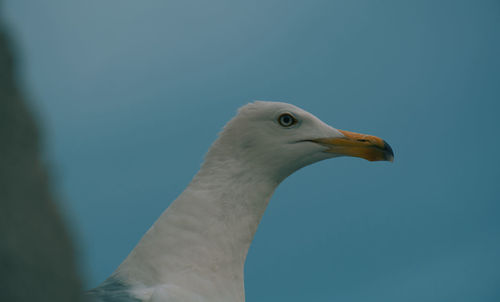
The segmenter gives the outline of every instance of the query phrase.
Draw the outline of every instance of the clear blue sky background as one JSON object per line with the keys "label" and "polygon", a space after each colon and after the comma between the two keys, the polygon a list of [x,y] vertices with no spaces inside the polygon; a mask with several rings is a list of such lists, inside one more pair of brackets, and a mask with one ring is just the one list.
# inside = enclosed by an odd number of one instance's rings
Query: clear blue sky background
{"label": "clear blue sky background", "polygon": [[392,144],[396,155],[395,163],[374,163],[352,158],[334,159],[305,168],[287,179],[274,195],[251,248],[246,267],[247,301],[428,301],[500,301],[500,122],[500,4],[499,0],[441,1],[362,0],[266,1],[54,0],[5,0],[3,13],[16,41],[21,61],[20,76],[44,126],[45,143],[57,190],[73,228],[87,287],[94,287],[115,269],[154,221],[191,180],[218,131],[240,106],[254,99],[287,101],[310,111],[334,127],[378,135]]}

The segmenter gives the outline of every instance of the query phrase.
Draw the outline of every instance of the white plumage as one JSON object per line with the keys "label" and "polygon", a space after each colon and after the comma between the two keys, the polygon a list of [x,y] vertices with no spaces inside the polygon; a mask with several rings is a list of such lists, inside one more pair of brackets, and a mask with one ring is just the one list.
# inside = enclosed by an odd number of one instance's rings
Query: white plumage
{"label": "white plumage", "polygon": [[106,282],[87,294],[98,301],[241,302],[245,300],[243,275],[245,259],[259,222],[274,191],[281,181],[299,168],[321,160],[342,155],[358,156],[371,160],[392,160],[392,151],[385,142],[375,137],[355,134],[330,127],[311,114],[290,104],[275,102],[254,102],[241,108],[236,116],[225,127],[209,150],[200,170],[185,190],[170,206],[143,237],[126,259]]}

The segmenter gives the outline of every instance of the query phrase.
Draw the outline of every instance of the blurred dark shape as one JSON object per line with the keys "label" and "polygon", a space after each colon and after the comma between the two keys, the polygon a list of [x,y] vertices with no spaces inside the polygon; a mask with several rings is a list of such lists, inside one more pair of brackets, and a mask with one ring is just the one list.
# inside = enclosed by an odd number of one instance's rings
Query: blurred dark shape
{"label": "blurred dark shape", "polygon": [[0,19],[0,302],[27,301],[73,302],[82,301],[80,281],[77,275],[73,248],[66,228],[51,194],[47,170],[41,157],[39,132],[36,123],[15,80],[14,73],[15,62],[4,27]]}

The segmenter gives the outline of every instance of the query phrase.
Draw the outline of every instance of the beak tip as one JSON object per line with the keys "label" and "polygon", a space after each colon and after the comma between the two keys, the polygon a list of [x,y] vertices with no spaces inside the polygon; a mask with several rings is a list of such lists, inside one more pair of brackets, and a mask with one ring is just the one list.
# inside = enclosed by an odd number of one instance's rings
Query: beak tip
{"label": "beak tip", "polygon": [[393,162],[394,160],[394,154],[393,150],[389,144],[385,141],[384,140],[384,145],[385,159],[388,161]]}

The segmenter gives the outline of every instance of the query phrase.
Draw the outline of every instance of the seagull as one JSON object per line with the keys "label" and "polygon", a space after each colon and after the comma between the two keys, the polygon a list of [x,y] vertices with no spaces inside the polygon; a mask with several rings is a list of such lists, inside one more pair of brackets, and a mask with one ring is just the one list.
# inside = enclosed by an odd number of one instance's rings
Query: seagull
{"label": "seagull", "polygon": [[248,250],[263,214],[274,191],[283,180],[297,170],[318,161],[341,156],[359,157],[371,161],[393,161],[394,155],[388,143],[378,137],[335,129],[306,111],[288,103],[256,101],[240,108],[236,116],[228,122],[210,148],[200,169],[185,190],[164,212],[110,277],[97,287],[85,293],[91,302],[245,302],[244,281],[244,265]]}

